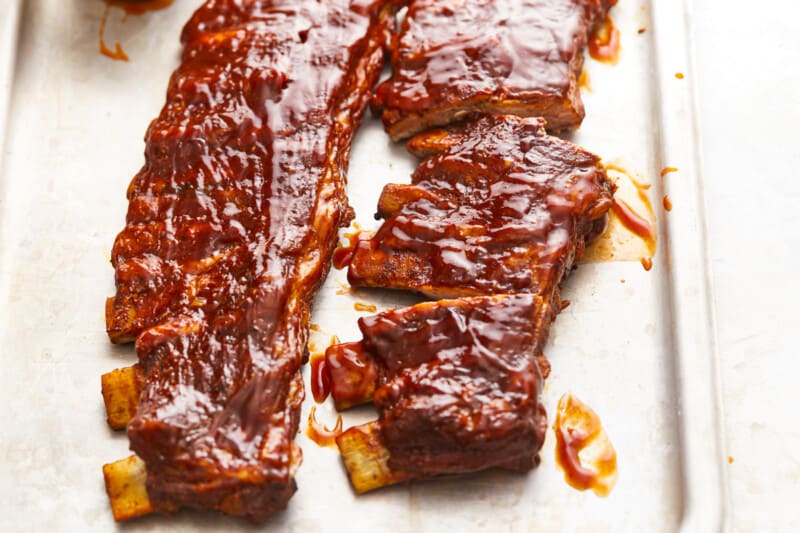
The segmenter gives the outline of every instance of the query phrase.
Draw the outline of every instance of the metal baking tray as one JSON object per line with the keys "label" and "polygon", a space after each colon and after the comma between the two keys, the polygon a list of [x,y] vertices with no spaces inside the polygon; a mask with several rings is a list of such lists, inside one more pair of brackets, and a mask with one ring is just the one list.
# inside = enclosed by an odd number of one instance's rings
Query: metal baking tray
{"label": "metal baking tray", "polygon": [[[709,282],[703,200],[692,92],[688,9],[684,1],[621,0],[612,15],[622,34],[622,54],[616,67],[587,60],[590,90],[584,92],[588,117],[572,140],[624,166],[651,183],[649,194],[658,216],[658,250],[649,273],[636,260],[582,264],[567,281],[563,296],[572,303],[557,319],[546,353],[554,367],[543,395],[551,420],[560,394],[570,391],[595,408],[618,453],[619,477],[615,490],[605,499],[569,488],[554,461],[554,434],[549,430],[539,469],[524,475],[496,471],[394,487],[357,497],[352,491],[335,449],[321,448],[300,433],[304,462],[298,476],[299,489],[287,511],[273,516],[262,529],[300,531],[462,531],[482,529],[504,531],[710,531],[724,529],[726,496],[714,328]],[[0,131],[5,133],[0,190],[0,474],[0,531],[106,531],[114,527],[102,481],[101,464],[127,456],[127,438],[106,428],[99,383],[101,373],[133,362],[133,348],[111,346],[104,332],[103,303],[114,290],[109,255],[114,236],[123,227],[126,185],[142,163],[144,129],[161,108],[169,74],[178,62],[180,28],[201,0],[179,0],[171,8],[122,21],[121,11],[111,10],[106,39],[119,39],[131,59],[125,64],[99,55],[97,33],[105,6],[100,0],[6,0],[0,3]],[[407,181],[415,163],[402,147],[391,143],[377,120],[369,116],[354,142],[348,191],[359,222],[366,230],[377,226],[372,217],[383,184]],[[333,270],[315,303],[313,320],[322,332],[311,339],[323,349],[333,334],[344,340],[357,340],[355,300],[385,309],[414,301],[398,293],[342,293],[345,272]],[[125,526],[126,531],[253,530],[243,521],[211,514],[181,513],[172,517],[149,517]],[[374,418],[374,412],[366,409],[344,414],[345,427]],[[329,425],[335,418],[333,407],[324,403],[316,415]],[[675,208],[669,214],[659,207],[664,194],[671,198]],[[658,171],[667,166],[680,169],[662,179]],[[304,421],[313,402],[309,393],[303,411]]]}

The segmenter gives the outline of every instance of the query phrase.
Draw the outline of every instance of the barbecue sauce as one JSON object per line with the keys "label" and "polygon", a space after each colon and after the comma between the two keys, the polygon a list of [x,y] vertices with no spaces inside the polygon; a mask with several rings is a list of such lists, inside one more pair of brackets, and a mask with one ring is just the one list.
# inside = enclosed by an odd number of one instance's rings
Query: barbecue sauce
{"label": "barbecue sauce", "polygon": [[599,61],[612,64],[618,63],[620,48],[620,33],[618,29],[615,25],[610,15],[606,14],[603,20],[594,27],[589,39],[589,52],[591,57]]}
{"label": "barbecue sauce", "polygon": [[371,399],[377,385],[378,377],[378,367],[371,354],[365,350],[361,342],[355,342],[335,345],[328,348],[326,352],[326,364],[329,375],[331,394],[338,409],[342,409],[367,402]]}
{"label": "barbecue sauce", "polygon": [[317,421],[316,416],[316,406],[312,406],[309,415],[306,433],[308,437],[318,445],[322,447],[336,447],[336,438],[343,433],[343,421],[341,415],[337,415],[337,419],[333,429],[328,429],[327,426]]}
{"label": "barbecue sauce", "polygon": [[[579,125],[583,117],[582,107],[573,90],[580,63],[576,58],[584,53],[591,27],[606,9],[609,2],[518,0],[416,0],[410,5],[392,54],[392,77],[377,87],[373,105],[382,112],[382,119],[394,141],[435,125],[446,125],[472,111],[508,112],[518,113],[521,107],[528,116],[542,116],[554,130],[571,129]],[[608,33],[594,38],[596,53],[610,58],[619,41],[612,24]]]}
{"label": "barbecue sauce", "polygon": [[662,200],[662,204],[665,211],[669,212],[672,210],[673,206],[672,202],[668,195],[665,195]]}
{"label": "barbecue sauce", "polygon": [[354,302],[354,310],[360,312],[369,312],[373,313],[377,311],[377,307],[372,304],[368,304],[361,302]]}
{"label": "barbecue sauce", "polygon": [[126,226],[116,239],[112,255],[118,288],[107,315],[108,336],[118,343],[136,339],[136,353],[147,373],[138,410],[127,428],[132,450],[147,464],[148,494],[156,512],[185,507],[220,510],[259,521],[284,505],[295,489],[292,479],[300,457],[293,440],[299,428],[303,387],[301,369],[306,351],[313,297],[326,276],[340,228],[350,224],[345,175],[352,138],[382,67],[385,36],[394,21],[385,1],[294,0],[290,2],[205,2],[184,27],[182,62],[171,78],[165,105],[146,133],[145,164],[129,185]]}
{"label": "barbecue sauce", "polygon": [[347,243],[343,244],[340,242],[333,254],[333,264],[334,268],[341,270],[349,265],[352,260],[359,242],[361,238],[362,230],[356,227],[356,231],[350,233],[346,233],[342,236],[346,239]]}
{"label": "barbecue sauce", "polygon": [[592,409],[567,392],[559,400],[554,428],[556,436],[556,462],[563,470],[567,484],[579,490],[593,490],[598,496],[607,497],[616,483],[617,475],[617,460],[616,453],[603,428],[600,419]]}
{"label": "barbecue sauce", "polygon": [[625,227],[649,243],[654,242],[655,238],[655,232],[651,223],[642,216],[636,213],[624,200],[614,197],[613,208],[615,214]]}
{"label": "barbecue sauce", "polygon": [[136,15],[141,15],[148,11],[153,11],[163,9],[171,5],[174,0],[130,0],[126,1],[122,0],[106,0],[106,6],[101,21],[99,31],[99,49],[100,53],[114,60],[121,61],[128,61],[129,58],[122,48],[119,41],[115,40],[113,50],[106,45],[104,37],[105,30],[111,6],[123,9],[126,17],[131,14]]}
{"label": "barbecue sauce", "polygon": [[312,394],[316,403],[321,403],[325,401],[330,392],[330,376],[327,369],[326,358],[320,354],[311,357],[311,384]]}
{"label": "barbecue sauce", "polygon": [[575,256],[582,250],[585,239],[602,230],[611,201],[613,186],[596,155],[548,134],[541,119],[489,115],[450,130],[447,149],[423,161],[414,172],[411,184],[383,189],[382,201],[389,190],[392,199],[381,202],[391,213],[372,238],[359,240],[348,270],[348,281],[354,286],[415,290],[438,299],[471,295],[533,292],[550,301]]}
{"label": "barbecue sauce", "polygon": [[675,172],[677,172],[679,169],[675,167],[665,167],[661,170],[660,175],[660,177],[664,178],[667,174]]}

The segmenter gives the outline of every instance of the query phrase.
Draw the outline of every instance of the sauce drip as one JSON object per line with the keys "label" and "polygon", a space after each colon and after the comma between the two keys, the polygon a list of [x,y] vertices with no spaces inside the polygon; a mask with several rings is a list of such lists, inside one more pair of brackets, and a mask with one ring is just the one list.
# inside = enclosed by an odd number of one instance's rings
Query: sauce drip
{"label": "sauce drip", "polygon": [[341,415],[338,415],[335,425],[333,429],[329,429],[323,424],[316,420],[316,406],[312,406],[309,414],[307,430],[306,431],[307,436],[319,446],[332,447],[336,446],[336,438],[343,433],[343,421]]}
{"label": "sauce drip", "polygon": [[672,209],[673,205],[668,195],[664,195],[662,202],[664,209],[669,213]]}
{"label": "sauce drip", "polygon": [[352,260],[359,242],[360,242],[362,231],[357,227],[355,232],[346,233],[342,236],[347,240],[346,244],[339,243],[333,255],[333,265],[335,268],[340,270],[348,266]]}
{"label": "sauce drip", "polygon": [[321,403],[326,400],[330,392],[330,377],[324,355],[319,354],[312,357],[311,362],[311,384],[312,394],[316,403]]}
{"label": "sauce drip", "polygon": [[656,251],[657,238],[655,225],[656,217],[647,192],[652,185],[640,181],[635,175],[618,164],[606,162],[605,167],[617,186],[609,216],[609,222],[604,232],[588,246],[580,261],[585,262],[618,261],[638,261],[643,257],[653,257]]}
{"label": "sauce drip", "polygon": [[590,92],[592,91],[591,85],[588,72],[589,71],[583,70],[580,75],[578,82],[579,87],[584,90]]}
{"label": "sauce drip", "polygon": [[598,496],[607,497],[617,481],[617,460],[616,453],[597,415],[592,409],[567,392],[559,400],[554,428],[557,440],[556,445],[556,462],[563,470],[567,484],[579,490],[592,489]]}
{"label": "sauce drip", "polygon": [[675,78],[681,80],[685,77],[683,73],[679,72],[678,72],[676,73],[675,74]]}
{"label": "sauce drip", "polygon": [[104,35],[111,4],[107,3],[102,17],[98,33],[99,45],[99,50],[101,54],[116,61],[128,61],[129,58],[122,48],[120,43],[117,39],[114,43],[114,48],[113,50],[106,45]]}
{"label": "sauce drip", "polygon": [[650,257],[643,257],[640,261],[645,271],[649,271],[651,270],[653,265],[652,258]]}
{"label": "sauce drip", "polygon": [[148,11],[153,11],[163,9],[171,5],[174,0],[106,0],[106,6],[101,21],[99,31],[99,51],[103,55],[117,61],[128,61],[129,58],[122,48],[119,41],[115,40],[113,50],[107,46],[104,38],[105,30],[110,9],[113,6],[124,10],[126,18],[129,15],[141,15]]}
{"label": "sauce drip", "polygon": [[372,313],[377,312],[377,307],[372,304],[368,304],[361,302],[355,302],[354,305],[354,310],[362,312],[370,312]]}
{"label": "sauce drip", "polygon": [[648,242],[655,241],[655,232],[650,222],[636,212],[623,200],[615,197],[613,203],[613,209],[615,214],[626,228]]}
{"label": "sauce drip", "polygon": [[618,63],[620,48],[620,34],[618,29],[614,24],[612,18],[607,14],[603,20],[595,26],[590,36],[589,43],[589,52],[591,57],[599,61],[612,64]]}
{"label": "sauce drip", "polygon": [[679,169],[675,167],[666,167],[661,170],[660,175],[663,179],[666,175],[670,173],[677,172]]}

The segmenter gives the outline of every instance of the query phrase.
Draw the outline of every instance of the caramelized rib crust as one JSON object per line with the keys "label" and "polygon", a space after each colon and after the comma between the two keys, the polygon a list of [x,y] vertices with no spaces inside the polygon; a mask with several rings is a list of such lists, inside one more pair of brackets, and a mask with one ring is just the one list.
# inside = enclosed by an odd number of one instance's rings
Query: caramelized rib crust
{"label": "caramelized rib crust", "polygon": [[392,77],[378,87],[372,106],[379,112],[390,136],[397,141],[434,126],[443,126],[472,113],[497,113],[544,117],[552,130],[575,129],[585,116],[578,86],[590,30],[605,14],[615,0],[412,0],[391,56]]}
{"label": "caramelized rib crust", "polygon": [[345,173],[351,140],[383,62],[383,45],[394,17],[388,1],[380,0],[208,0],[184,27],[182,63],[170,79],[166,105],[146,133],[146,164],[130,184],[127,224],[115,242],[112,260],[116,270],[117,295],[107,304],[107,329],[113,342],[135,341],[140,367],[145,375],[138,411],[127,427],[132,449],[147,463],[147,492],[156,511],[169,512],[181,507],[216,509],[258,521],[284,507],[295,489],[294,474],[302,458],[293,440],[298,428],[303,389],[300,368],[306,349],[311,298],[326,275],[338,229],[352,219],[345,195]]}
{"label": "caramelized rib crust", "polygon": [[534,294],[466,298],[425,303],[361,319],[358,323],[363,335],[362,348],[378,368],[378,386],[373,396],[378,413],[382,440],[390,454],[388,464],[392,471],[403,473],[405,479],[419,479],[444,474],[464,473],[497,467],[526,471],[536,466],[546,430],[546,413],[540,402],[542,378],[538,362],[553,317],[549,306]]}
{"label": "caramelized rib crust", "polygon": [[411,185],[388,185],[380,196],[378,214],[386,220],[373,238],[358,241],[348,274],[351,285],[416,290],[434,297],[446,297],[525,292],[539,294],[555,309],[559,308],[558,286],[588,242],[603,230],[614,188],[596,156],[566,141],[546,135],[542,120],[509,116],[487,116],[447,130],[433,130],[409,141],[411,152],[429,157],[414,172]]}

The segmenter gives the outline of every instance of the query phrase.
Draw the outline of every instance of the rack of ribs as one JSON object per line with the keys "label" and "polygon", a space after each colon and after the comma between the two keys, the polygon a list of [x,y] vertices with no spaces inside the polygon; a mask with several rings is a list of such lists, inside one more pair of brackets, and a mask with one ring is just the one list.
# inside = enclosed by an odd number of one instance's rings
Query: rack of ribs
{"label": "rack of ribs", "polygon": [[578,84],[590,31],[605,15],[616,0],[412,0],[391,54],[392,77],[379,86],[372,105],[379,112],[390,136],[396,141],[435,126],[443,126],[472,113],[498,113],[544,117],[552,130],[576,129],[583,120],[584,112]]}
{"label": "rack of ribs", "polygon": [[413,174],[411,185],[388,184],[379,199],[378,215],[386,220],[374,236],[357,240],[347,277],[353,286],[405,289],[421,292],[434,298],[529,292],[540,295],[553,309],[560,310],[559,285],[588,242],[603,231],[614,188],[597,156],[568,142],[545,134],[543,119],[493,115],[462,123],[447,130],[432,130],[412,138],[407,145],[412,153],[425,158]]}
{"label": "rack of ribs", "polygon": [[496,467],[522,471],[530,470],[537,464],[546,429],[546,413],[540,401],[543,374],[538,363],[553,315],[548,305],[535,294],[522,294],[464,298],[424,303],[358,320],[364,340],[328,347],[326,361],[331,377],[331,391],[338,408],[372,400],[379,412],[379,420],[351,428],[336,439],[355,491],[361,493],[394,483],[448,474],[471,472]]}
{"label": "rack of ribs", "polygon": [[208,0],[184,27],[182,62],[171,78],[165,106],[146,132],[146,163],[130,184],[127,223],[113,247],[117,292],[107,303],[107,331],[113,343],[135,341],[138,363],[133,368],[103,377],[104,397],[122,408],[109,411],[109,421],[119,427],[125,425],[135,456],[103,467],[115,519],[122,520],[150,512],[168,513],[180,508],[213,509],[259,521],[285,506],[295,490],[294,475],[302,456],[293,440],[298,430],[300,405],[304,396],[300,368],[306,354],[311,299],[327,273],[338,230],[353,218],[345,196],[345,176],[351,140],[382,66],[387,36],[394,23],[394,4],[385,0]]}

